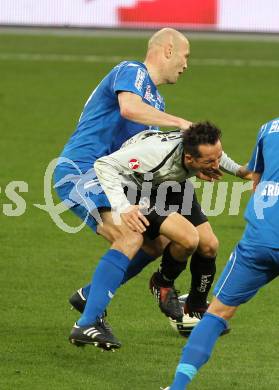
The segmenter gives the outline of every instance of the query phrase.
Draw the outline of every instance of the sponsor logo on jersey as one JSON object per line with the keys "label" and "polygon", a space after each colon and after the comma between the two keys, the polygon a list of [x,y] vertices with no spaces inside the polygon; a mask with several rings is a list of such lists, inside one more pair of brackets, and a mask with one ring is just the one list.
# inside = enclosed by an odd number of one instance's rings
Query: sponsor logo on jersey
{"label": "sponsor logo on jersey", "polygon": [[138,159],[134,158],[130,159],[128,164],[129,168],[133,170],[137,170],[140,166],[140,163]]}
{"label": "sponsor logo on jersey", "polygon": [[145,78],[146,72],[140,68],[139,68],[137,72],[137,74],[135,82],[135,87],[140,91],[142,91],[143,82]]}
{"label": "sponsor logo on jersey", "polygon": [[151,91],[151,86],[149,85],[147,85],[144,97],[147,101],[151,102],[155,101],[154,97]]}
{"label": "sponsor logo on jersey", "polygon": [[163,111],[165,110],[165,105],[164,100],[158,91],[156,91],[156,101],[155,108],[160,110]]}
{"label": "sponsor logo on jersey", "polygon": [[273,120],[269,133],[279,132],[279,120],[275,120],[274,122]]}
{"label": "sponsor logo on jersey", "polygon": [[261,193],[262,196],[274,196],[278,197],[279,195],[279,183],[272,182],[274,183],[270,184],[265,185],[265,186]]}
{"label": "sponsor logo on jersey", "polygon": [[162,97],[158,91],[156,91],[156,97],[159,103],[163,103],[164,102]]}

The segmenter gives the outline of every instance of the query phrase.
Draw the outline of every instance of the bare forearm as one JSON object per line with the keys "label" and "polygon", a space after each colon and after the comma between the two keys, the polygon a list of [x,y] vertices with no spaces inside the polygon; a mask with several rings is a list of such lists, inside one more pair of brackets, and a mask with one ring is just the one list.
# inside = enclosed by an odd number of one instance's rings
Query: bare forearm
{"label": "bare forearm", "polygon": [[132,93],[123,92],[120,93],[118,98],[119,102],[121,115],[125,118],[129,120],[149,126],[170,127],[175,127],[185,130],[193,123],[184,119],[161,111],[149,105],[142,101],[140,97]]}
{"label": "bare forearm", "polygon": [[247,166],[248,165],[243,165],[245,166],[241,166],[237,172],[236,175],[237,176],[247,180],[252,180],[252,172],[250,172]]}
{"label": "bare forearm", "polygon": [[132,121],[148,125],[158,126],[163,127],[175,127],[179,128],[185,126],[185,120],[179,117],[174,116],[158,110],[157,109],[142,102],[133,109],[131,109],[127,112],[123,114],[126,114],[126,118]]}

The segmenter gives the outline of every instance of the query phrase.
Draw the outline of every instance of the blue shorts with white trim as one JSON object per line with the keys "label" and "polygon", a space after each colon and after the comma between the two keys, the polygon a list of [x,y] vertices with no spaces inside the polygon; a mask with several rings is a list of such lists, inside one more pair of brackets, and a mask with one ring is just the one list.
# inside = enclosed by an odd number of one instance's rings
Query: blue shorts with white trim
{"label": "blue shorts with white trim", "polygon": [[58,195],[64,204],[68,206],[70,210],[86,223],[94,232],[96,232],[97,226],[101,221],[100,211],[112,209],[110,203],[99,182],[94,169],[90,169],[85,173],[83,173],[79,170],[75,170],[63,167],[58,165],[55,170],[54,175],[55,188]]}
{"label": "blue shorts with white trim", "polygon": [[279,249],[275,249],[256,245],[253,243],[241,240],[237,245],[231,255],[214,289],[214,295],[224,304],[230,306],[238,306],[250,300],[258,291],[262,287],[279,275]]}

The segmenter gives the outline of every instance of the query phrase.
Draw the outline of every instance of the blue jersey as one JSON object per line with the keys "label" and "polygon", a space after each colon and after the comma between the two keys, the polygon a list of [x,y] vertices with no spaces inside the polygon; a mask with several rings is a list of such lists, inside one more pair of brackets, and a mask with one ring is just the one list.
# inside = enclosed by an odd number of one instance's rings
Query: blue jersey
{"label": "blue jersey", "polygon": [[259,132],[256,145],[251,159],[248,166],[249,170],[256,172],[261,174],[261,179],[256,191],[251,198],[246,209],[245,218],[248,222],[243,237],[244,241],[252,242],[258,245],[267,246],[271,248],[279,248],[279,203],[278,199],[279,195],[279,118],[269,122],[262,126]]}
{"label": "blue jersey", "polygon": [[94,90],[86,103],[80,118],[76,129],[65,146],[61,156],[70,159],[80,168],[83,173],[93,167],[94,161],[102,156],[110,154],[118,149],[128,139],[140,132],[148,128],[148,126],[133,122],[124,118],[120,114],[120,110],[118,100],[118,93],[122,91],[132,92],[140,96],[144,102],[154,107],[159,110],[164,111],[165,107],[164,101],[150,77],[146,67],[143,63],[135,61],[124,61],[113,68]]}

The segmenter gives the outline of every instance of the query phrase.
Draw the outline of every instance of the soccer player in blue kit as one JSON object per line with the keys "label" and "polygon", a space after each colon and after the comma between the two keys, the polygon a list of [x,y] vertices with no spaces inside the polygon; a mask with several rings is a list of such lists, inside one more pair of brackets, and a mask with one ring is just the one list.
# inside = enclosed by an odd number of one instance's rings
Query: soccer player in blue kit
{"label": "soccer player in blue kit", "polygon": [[[144,246],[137,254],[134,249],[142,238],[141,234],[146,230],[145,226],[148,222],[138,209],[135,221],[137,232],[130,230],[126,224],[115,225],[110,210],[110,204],[105,194],[100,187],[96,187],[97,181],[93,166],[96,160],[115,151],[128,139],[144,129],[156,129],[160,126],[180,128],[185,131],[192,123],[179,117],[166,113],[164,100],[156,87],[162,84],[175,84],[186,68],[189,54],[189,43],[183,34],[173,29],[165,28],[154,34],[149,41],[147,53],[144,63],[136,61],[124,61],[113,68],[94,90],[85,105],[76,129],[61,154],[55,173],[56,190],[61,199],[70,206],[72,211],[83,220],[95,231],[112,243],[110,250],[101,258],[93,277],[93,289],[87,288],[87,302],[82,316],[72,330],[75,334],[82,333],[85,338],[88,332],[88,342],[92,343],[92,334],[96,336],[94,340],[97,346],[118,348],[120,344],[100,315],[125,277],[127,279],[139,272],[138,266],[142,267],[158,256],[154,252],[155,242],[152,249]],[[161,241],[157,241],[160,250]],[[75,341],[73,334],[70,340]]]}
{"label": "soccer player in blue kit", "polygon": [[183,351],[172,385],[165,390],[182,390],[187,389],[189,384],[197,372],[209,359],[216,342],[221,333],[227,328],[227,321],[232,318],[239,305],[247,302],[254,297],[260,288],[267,284],[279,275],[279,204],[278,200],[279,192],[279,158],[278,154],[279,144],[279,117],[263,125],[260,129],[252,157],[247,168],[253,173],[254,187],[254,192],[246,208],[245,217],[247,224],[243,236],[234,249],[227,264],[214,289],[214,298],[207,311],[192,333]]}

